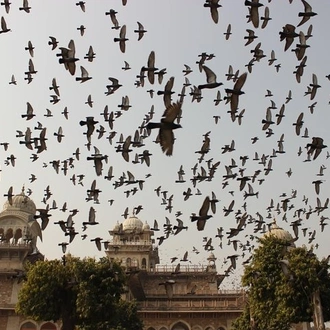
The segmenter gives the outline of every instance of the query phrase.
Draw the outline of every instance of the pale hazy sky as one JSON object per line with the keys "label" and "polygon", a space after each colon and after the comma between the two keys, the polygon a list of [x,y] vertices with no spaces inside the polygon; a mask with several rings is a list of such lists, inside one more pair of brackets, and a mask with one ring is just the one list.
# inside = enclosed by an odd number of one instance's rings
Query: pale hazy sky
{"label": "pale hazy sky", "polygon": [[[203,237],[212,238],[219,273],[229,266],[228,255],[238,254],[237,275],[242,271],[242,263],[251,253],[243,250],[240,244],[256,244],[249,235],[261,236],[261,232],[254,233],[258,211],[268,225],[275,217],[279,225],[293,233],[291,222],[299,219],[296,210],[312,211],[308,220],[302,211],[297,244],[310,245],[309,238],[315,229],[316,235],[311,244],[318,244],[317,254],[321,257],[329,255],[327,240],[330,230],[327,225],[321,233],[320,219],[329,216],[328,208],[319,214],[314,212],[318,197],[323,205],[329,194],[329,160],[326,156],[330,148],[325,148],[316,160],[306,162],[307,154],[306,145],[312,141],[312,137],[323,137],[325,146],[330,144],[329,123],[329,81],[325,76],[330,73],[328,61],[328,21],[330,5],[327,1],[309,1],[317,15],[295,29],[306,34],[309,26],[313,25],[312,36],[307,40],[306,65],[300,84],[293,73],[299,62],[293,50],[300,41],[296,37],[291,47],[285,52],[279,33],[286,24],[297,26],[301,19],[297,14],[305,10],[302,1],[260,1],[264,6],[259,9],[259,17],[264,16],[264,10],[268,5],[271,19],[265,29],[256,28],[247,20],[248,10],[243,1],[220,0],[218,25],[212,20],[209,8],[204,8],[202,0],[139,0],[129,0],[125,7],[121,1],[86,1],[85,13],[72,1],[29,1],[31,8],[30,13],[19,10],[20,2],[13,3],[8,14],[0,6],[0,14],[4,17],[10,32],[0,34],[1,54],[1,120],[0,143],[9,142],[7,152],[1,146],[1,197],[12,185],[15,193],[19,193],[23,185],[33,191],[31,197],[39,208],[44,208],[44,191],[48,185],[52,194],[47,203],[51,205],[54,199],[60,209],[65,201],[69,210],[76,208],[80,211],[74,218],[75,228],[79,233],[67,249],[76,256],[104,256],[104,251],[99,252],[90,240],[96,237],[110,239],[108,231],[119,221],[123,221],[122,215],[127,206],[131,215],[138,204],[144,207],[137,216],[152,226],[155,218],[162,228],[167,216],[175,226],[177,210],[183,212],[179,218],[190,228],[176,236],[172,235],[160,246],[161,264],[169,263],[172,256],[180,258],[188,250],[190,262],[204,264],[210,252],[203,249]],[[172,101],[177,101],[184,81],[184,63],[194,71],[186,76],[192,85],[187,88],[182,110],[181,129],[176,130],[173,156],[169,157],[162,153],[160,146],[154,142],[157,135],[156,130],[143,140],[144,146],[132,150],[129,163],[115,149],[121,133],[125,137],[133,135],[153,105],[155,113],[152,121],[159,121],[165,109],[163,98],[157,95],[151,98],[147,90],[161,91],[170,77],[174,77]],[[254,64],[242,89],[246,93],[239,97],[238,113],[245,109],[241,125],[229,117],[230,104],[223,101],[215,107],[214,100],[219,89],[222,98],[226,96],[225,88],[233,88],[234,82],[225,77],[230,64],[240,74],[247,71],[247,65],[253,56],[251,52],[260,41],[264,57]],[[37,246],[48,259],[61,257],[62,253],[58,243],[67,242],[68,238],[54,222],[67,219],[69,211],[51,210],[50,223],[43,234],[44,238]],[[203,51],[216,56],[204,63],[217,75],[217,81],[224,83],[219,88],[202,90],[202,101],[192,101],[191,87],[206,83],[205,72],[200,72],[196,62]],[[16,136],[18,130],[31,129],[33,138],[39,136],[38,121],[47,129],[47,148],[34,163],[29,157],[37,151],[27,149]],[[244,176],[253,176],[256,171],[261,171],[255,182],[249,181],[258,196],[244,197],[247,186],[240,192],[238,179],[228,180],[229,185],[223,188],[223,177],[233,158],[237,164],[234,173],[244,168]],[[204,231],[200,232],[190,220],[191,213],[198,213],[205,196],[210,196],[213,190],[219,200],[216,213],[207,221]],[[146,78],[144,87],[136,87],[135,82],[142,66],[146,66],[150,51],[155,51],[155,67],[167,70],[161,85],[156,80],[152,86]],[[106,106],[115,113],[125,95],[129,96],[131,108],[115,119],[113,130],[117,132],[111,146],[107,138],[111,130],[101,114]],[[76,73],[73,77],[58,60],[59,47],[68,47],[69,40],[74,40],[76,51]],[[237,226],[235,213],[242,210],[245,201],[250,221],[234,239],[239,240],[237,252],[228,241],[226,232]],[[96,131],[92,137],[92,149],[87,151],[85,129],[78,124],[88,116],[93,116],[106,131],[99,140]],[[220,162],[212,181],[197,182],[196,187],[192,185],[193,167],[197,162],[197,173],[201,172],[212,158],[212,163]],[[123,54],[113,39],[119,35],[106,12],[114,8],[120,26],[126,24],[126,50]],[[92,162],[86,160],[94,151],[93,145],[109,158],[101,176],[96,175]],[[61,169],[58,175],[49,163],[54,160],[65,161],[80,147],[80,161],[75,160],[66,176]],[[115,189],[114,183],[126,171],[131,171],[136,180],[145,180],[142,191],[137,185],[124,185]],[[274,134],[267,138],[261,123],[272,100],[275,104],[275,109],[270,110],[275,124],[271,125]],[[97,226],[86,229],[87,239],[81,240],[82,222],[88,220],[88,213],[91,206],[95,207]],[[94,178],[100,191],[99,204],[86,202],[87,192]],[[136,153],[140,154],[146,149],[152,154],[150,166],[132,163]],[[173,194],[173,209],[170,213],[154,190],[160,186],[169,198]],[[116,77],[122,85],[113,95],[105,95],[108,77]],[[208,131],[210,139],[210,149],[202,162],[198,163],[198,152]],[[50,101],[53,91],[49,89],[53,78],[58,82],[61,100],[54,106]],[[317,76],[319,87],[313,100],[305,94],[314,74]],[[285,105],[285,116],[280,124],[276,126],[276,116],[291,89],[293,99]],[[37,72],[29,85],[24,78],[31,58]],[[93,79],[83,83],[76,82],[82,65]],[[21,117],[26,111],[28,101],[33,106],[35,117],[29,121]],[[302,112],[304,122],[299,137],[293,124]],[[278,141],[284,133],[284,153],[270,157],[278,148]],[[140,21],[147,31],[139,42],[135,31]],[[96,53],[93,63],[83,59],[91,45]],[[246,47],[247,28],[253,30],[257,38]],[[74,185],[70,179],[74,175],[84,174],[83,185]],[[55,36],[59,43],[57,49],[52,51],[48,44],[49,36]],[[223,208],[228,206],[235,199],[234,210],[229,216],[224,216]],[[222,154],[222,147],[230,144],[235,140],[235,151]],[[268,157],[265,166],[254,160],[256,151],[260,157],[264,154]],[[185,173],[185,183],[176,183],[181,164]],[[287,212],[281,208],[284,193],[290,200]],[[54,134],[61,125],[64,136],[60,144]],[[5,161],[12,153],[16,158],[15,166],[5,165]],[[223,227],[222,249],[216,236],[218,227]],[[111,164],[114,177],[110,182],[104,179]],[[33,58],[26,49],[29,40],[35,48]],[[318,196],[314,188],[314,180],[322,180]],[[186,202],[183,194],[190,186],[193,194]],[[228,41],[223,34],[231,23],[231,35]],[[272,158],[272,171],[265,175],[268,160]],[[136,194],[126,197],[125,190],[138,189]],[[93,98],[93,108],[86,104],[88,94]],[[269,66],[272,49],[275,53],[276,61]],[[81,24],[86,28],[83,37],[77,29]],[[122,70],[125,60],[130,64],[131,70]],[[18,85],[8,84],[13,73]],[[67,120],[61,113],[66,106],[69,112]],[[46,109],[51,110],[53,117],[45,117]],[[313,114],[308,107],[317,101]],[[32,173],[38,178],[33,182],[28,181]],[[275,207],[267,212],[272,198]],[[323,177],[316,175],[324,165]],[[193,246],[200,250],[199,255],[193,252]],[[252,145],[252,137],[258,137],[258,141]],[[160,237],[164,232],[158,231],[154,237]],[[242,156],[249,157],[243,166]],[[305,128],[308,128],[308,137],[304,138]],[[109,206],[108,199],[114,199],[113,205]],[[302,154],[298,157],[298,148],[302,147]],[[214,116],[221,117],[216,125]],[[278,73],[274,67],[281,63]],[[265,97],[268,88],[272,95]],[[290,178],[286,173],[290,169],[292,173]],[[307,228],[304,238],[302,228]],[[199,188],[201,195],[194,195]],[[290,199],[296,189],[296,197]]]}

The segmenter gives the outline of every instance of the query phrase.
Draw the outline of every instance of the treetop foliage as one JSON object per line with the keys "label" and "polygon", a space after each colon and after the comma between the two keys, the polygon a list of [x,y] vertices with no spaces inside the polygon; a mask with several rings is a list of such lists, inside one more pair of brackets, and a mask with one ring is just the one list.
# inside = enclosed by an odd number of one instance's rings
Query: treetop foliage
{"label": "treetop foliage", "polygon": [[142,329],[142,325],[137,315],[137,309],[134,302],[122,301],[122,294],[126,292],[126,275],[120,264],[110,261],[105,257],[98,260],[91,258],[80,259],[67,254],[64,260],[53,260],[39,261],[34,264],[28,264],[26,268],[26,279],[20,291],[16,308],[16,312],[36,320],[55,321],[62,320],[64,330],[71,330],[77,326],[84,330],[102,329],[106,330],[113,329]]}
{"label": "treetop foliage", "polygon": [[242,284],[247,288],[248,298],[248,302],[242,315],[234,323],[234,329],[247,330],[253,328],[263,330],[288,330],[292,323],[309,322],[313,321],[313,313],[314,307],[312,301],[312,294],[319,290],[323,309],[324,321],[330,320],[330,281],[328,259],[319,260],[312,250],[305,247],[291,247],[290,243],[273,236],[260,239],[260,245],[255,251],[250,264],[246,266],[242,280]]}

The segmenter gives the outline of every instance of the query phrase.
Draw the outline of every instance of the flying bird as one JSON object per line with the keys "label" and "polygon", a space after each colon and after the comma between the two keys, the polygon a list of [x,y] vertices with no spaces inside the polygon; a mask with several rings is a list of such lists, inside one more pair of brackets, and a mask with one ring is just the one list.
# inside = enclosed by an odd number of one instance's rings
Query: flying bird
{"label": "flying bird", "polygon": [[210,200],[209,196],[206,196],[200,209],[198,217],[196,214],[192,214],[191,217],[190,216],[192,222],[197,221],[197,229],[200,231],[204,230],[205,225],[207,220],[213,216],[207,214],[209,210],[210,206]]}
{"label": "flying bird", "polygon": [[79,77],[75,77],[76,81],[80,81],[80,83],[86,82],[87,81],[93,78],[91,77],[90,77],[87,70],[82,66],[80,66],[81,72],[81,76]]}
{"label": "flying bird", "polygon": [[211,16],[213,21],[217,24],[219,20],[218,8],[223,7],[219,4],[219,0],[206,0],[203,6],[207,8],[207,7],[210,8]]}
{"label": "flying bird", "polygon": [[119,37],[114,39],[115,42],[119,42],[119,46],[122,53],[125,53],[126,47],[126,41],[128,41],[128,39],[126,37],[126,25],[123,25],[120,30]]}
{"label": "flying bird", "polygon": [[307,144],[306,147],[308,150],[307,154],[311,156],[313,156],[313,160],[315,160],[319,155],[323,149],[327,147],[323,142],[323,138],[319,137],[313,137],[312,140],[312,142]]}
{"label": "flying bird", "polygon": [[75,57],[75,45],[74,40],[71,39],[68,45],[68,48],[62,47],[60,47],[60,53],[56,54],[56,56],[60,57],[59,62],[60,64],[64,64],[65,69],[69,71],[71,75],[75,75],[76,65],[75,61],[76,62],[80,59]]}
{"label": "flying bird", "polygon": [[230,102],[231,112],[234,113],[237,111],[239,102],[239,96],[243,94],[242,87],[244,86],[247,76],[247,72],[246,72],[242,74],[241,74],[235,83],[232,89],[226,88],[225,90],[227,94],[229,94],[228,99],[229,97]]}
{"label": "flying bird", "polygon": [[172,130],[183,127],[179,124],[174,123],[179,114],[181,110],[181,104],[178,102],[169,105],[165,110],[163,114],[163,117],[159,123],[154,122],[150,122],[146,125],[147,131],[155,128],[159,128],[159,132],[158,134],[159,138],[159,142],[161,146],[162,150],[167,156],[171,156],[173,153],[173,147],[175,138]]}
{"label": "flying bird", "polygon": [[206,75],[206,77],[207,83],[198,85],[198,89],[201,90],[206,88],[210,89],[218,87],[222,85],[222,83],[217,82],[217,77],[215,73],[210,69],[207,66],[203,65],[202,67]]}
{"label": "flying bird", "polygon": [[295,26],[291,24],[287,24],[283,27],[283,31],[279,32],[280,36],[280,41],[281,41],[285,40],[285,44],[284,51],[288,50],[292,44],[295,38],[299,36],[299,34],[295,32]]}
{"label": "flying bird", "polygon": [[52,40],[48,41],[48,45],[52,46],[52,50],[53,50],[57,47],[58,43],[58,42],[55,37],[51,36],[48,37]]}
{"label": "flying bird", "polygon": [[175,280],[167,279],[169,280],[167,280],[163,282],[159,283],[159,285],[164,285],[165,291],[168,298],[168,299],[172,299],[173,297],[173,287],[175,283]]}
{"label": "flying bird", "polygon": [[298,27],[302,25],[306,22],[312,17],[318,14],[314,12],[313,13],[311,5],[304,0],[301,0],[304,6],[304,12],[299,12],[298,15],[299,17],[303,17],[297,26]]}
{"label": "flying bird", "polygon": [[260,27],[259,26],[259,7],[263,6],[263,4],[259,3],[259,0],[255,0],[249,1],[246,0],[244,4],[244,5],[249,7],[249,20],[252,21],[253,26],[256,28]]}
{"label": "flying bird", "polygon": [[19,7],[19,10],[25,11],[26,13],[30,13],[31,6],[29,6],[28,0],[23,0],[23,2],[22,7]]}
{"label": "flying bird", "polygon": [[232,35],[231,28],[231,24],[228,24],[227,28],[225,33],[224,33],[226,41],[227,40],[229,40],[231,33]]}
{"label": "flying bird", "polygon": [[138,26],[138,29],[133,31],[138,34],[138,41],[142,39],[144,35],[147,31],[145,30],[143,25],[139,22],[137,22]]}
{"label": "flying bird", "polygon": [[92,46],[90,46],[87,54],[86,55],[85,57],[84,55],[84,59],[86,59],[90,62],[93,62],[94,59],[96,54],[94,51]]}

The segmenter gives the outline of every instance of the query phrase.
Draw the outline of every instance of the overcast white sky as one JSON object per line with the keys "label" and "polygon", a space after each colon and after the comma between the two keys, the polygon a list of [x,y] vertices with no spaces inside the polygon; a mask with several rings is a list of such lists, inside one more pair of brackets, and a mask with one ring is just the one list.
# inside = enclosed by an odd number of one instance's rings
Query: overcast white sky
{"label": "overcast white sky", "polygon": [[[251,253],[240,246],[235,252],[233,244],[228,244],[227,232],[238,225],[234,213],[242,211],[245,201],[250,219],[245,228],[235,238],[243,245],[257,243],[249,235],[261,236],[261,232],[254,233],[258,211],[268,225],[275,217],[279,225],[293,233],[291,222],[299,219],[296,210],[313,211],[307,220],[305,211],[300,214],[299,240],[295,243],[309,245],[309,237],[316,231],[315,239],[310,243],[318,246],[316,252],[321,258],[329,254],[327,240],[330,230],[327,225],[321,233],[320,218],[329,216],[328,208],[318,215],[315,211],[318,197],[323,205],[329,194],[329,160],[326,156],[330,148],[325,148],[316,160],[306,162],[307,154],[306,145],[312,141],[312,137],[322,137],[329,146],[329,81],[325,76],[330,73],[328,54],[328,21],[330,5],[327,1],[310,2],[317,15],[295,30],[307,34],[308,26],[313,25],[312,36],[307,40],[306,65],[300,84],[293,73],[299,62],[293,50],[300,41],[296,37],[291,47],[285,52],[279,33],[287,23],[297,26],[301,19],[297,14],[305,10],[302,1],[259,1],[264,5],[259,10],[259,17],[264,16],[264,10],[268,5],[271,19],[265,29],[256,28],[247,20],[248,10],[243,1],[221,0],[218,25],[212,20],[209,8],[205,8],[201,0],[178,1],[130,0],[125,7],[121,1],[86,1],[85,13],[72,1],[29,1],[31,8],[30,13],[19,10],[20,2],[13,3],[8,14],[0,6],[0,15],[4,17],[10,32],[0,34],[1,54],[1,121],[0,142],[9,142],[8,151],[1,147],[1,197],[12,185],[15,193],[19,193],[23,185],[33,191],[31,197],[39,208],[44,208],[44,191],[49,184],[52,195],[47,202],[51,205],[54,199],[60,209],[65,201],[69,210],[76,208],[80,211],[74,218],[75,228],[79,233],[67,249],[76,256],[104,256],[104,251],[99,252],[91,239],[101,237],[105,240],[110,239],[108,231],[124,219],[122,215],[127,206],[131,215],[138,204],[144,207],[137,216],[152,226],[155,218],[162,228],[167,216],[175,226],[176,212],[181,211],[180,219],[190,228],[176,236],[172,235],[160,246],[161,264],[169,263],[172,256],[181,257],[188,250],[190,263],[204,265],[210,252],[203,249],[204,238],[212,238],[219,273],[229,266],[228,255],[238,254],[237,275],[242,271],[242,263]],[[186,88],[186,94],[182,108],[181,129],[176,130],[173,156],[167,157],[155,141],[158,132],[154,131],[143,141],[144,146],[132,150],[129,163],[115,149],[121,133],[125,137],[133,135],[153,105],[155,111],[153,121],[159,121],[165,108],[162,96],[155,95],[161,91],[170,77],[174,77],[172,101],[177,101],[184,81],[184,63],[194,71],[186,76],[192,85]],[[253,56],[251,52],[260,41],[265,57],[255,63],[242,89],[246,93],[239,97],[238,113],[245,108],[241,126],[229,116],[230,104],[223,101],[216,107],[214,103],[218,89],[226,97],[225,88],[233,88],[234,82],[225,77],[230,65],[241,74],[247,71],[247,65]],[[67,219],[69,211],[51,210],[50,223],[43,234],[44,238],[37,246],[48,259],[61,257],[62,253],[58,243],[67,242],[68,238],[54,222]],[[97,176],[92,162],[86,159],[95,151],[86,149],[86,129],[78,124],[88,116],[93,116],[106,131],[99,140],[96,131],[92,137],[92,145],[109,158],[101,176]],[[216,56],[204,63],[217,75],[217,81],[224,84],[216,89],[203,89],[201,102],[192,101],[191,86],[207,83],[205,73],[200,71],[196,62],[203,51]],[[47,148],[34,163],[29,157],[37,151],[27,149],[16,136],[18,130],[25,132],[29,126],[33,137],[39,136],[38,121],[47,129]],[[228,180],[229,185],[223,188],[223,177],[233,158],[237,164],[234,174],[244,167],[244,176],[253,176],[256,170],[261,172],[255,182],[249,181],[258,196],[244,197],[247,186],[240,192],[238,179]],[[74,40],[76,51],[76,73],[73,77],[58,61],[59,48],[52,51],[48,44],[49,36],[57,37],[59,47],[68,47],[69,40]],[[200,232],[190,220],[191,213],[198,213],[205,197],[211,195],[213,190],[219,200],[216,213],[207,221],[204,231]],[[146,78],[144,87],[136,87],[135,82],[142,66],[146,66],[150,51],[155,51],[155,67],[167,70],[161,85],[156,79],[152,86]],[[293,99],[285,105],[284,117],[279,125],[271,125],[274,134],[267,138],[261,123],[272,100],[277,108],[271,110],[273,121],[291,89]],[[106,106],[115,113],[125,95],[129,96],[131,108],[114,121],[113,131],[117,132],[111,146],[107,138],[111,130],[101,114]],[[119,35],[106,12],[114,8],[120,26],[126,24],[126,50],[123,54],[113,39]],[[192,184],[193,168],[197,162],[197,173],[206,168],[210,159],[212,163],[220,162],[213,179]],[[54,160],[65,161],[80,147],[80,161],[75,160],[66,176],[61,169],[58,175],[49,163]],[[129,170],[137,180],[145,180],[142,191],[137,185],[125,185],[115,189],[113,184]],[[88,220],[88,213],[91,206],[95,207],[97,226],[86,229],[87,239],[81,240],[82,222]],[[86,202],[87,192],[94,178],[100,191],[99,204]],[[173,194],[173,209],[170,213],[154,191],[159,185],[169,198]],[[202,162],[198,163],[198,152],[208,131],[210,139],[210,149]],[[134,164],[131,160],[146,149],[152,154],[150,168],[145,163]],[[108,77],[116,77],[123,86],[110,95],[105,95]],[[313,101],[305,93],[312,82],[312,74],[316,75],[320,86]],[[254,159],[256,151],[260,158],[264,153],[272,162],[272,171],[266,176],[264,166]],[[60,101],[53,105],[50,101],[53,91],[49,89],[53,78],[57,80],[60,92]],[[31,58],[37,71],[29,85],[24,78]],[[76,82],[82,65],[93,79],[83,83]],[[21,117],[26,111],[28,101],[33,106],[35,117],[29,121]],[[302,112],[304,121],[300,136],[296,135],[294,123]],[[284,153],[270,158],[284,133]],[[290,198],[288,211],[275,210],[278,203],[282,206],[283,194]],[[147,31],[139,42],[135,31],[140,21]],[[83,58],[91,45],[96,54],[92,63]],[[253,29],[257,38],[246,46],[247,29]],[[231,143],[235,140],[235,151],[222,154],[222,147]],[[73,185],[71,178],[84,173],[83,185]],[[223,208],[228,206],[235,199],[234,210],[229,216],[224,216]],[[181,164],[185,173],[185,183],[176,183]],[[16,156],[16,166],[4,165],[9,155]],[[218,227],[223,227],[222,249],[216,236]],[[62,126],[64,136],[60,144],[54,135]],[[114,177],[110,182],[104,178],[111,164]],[[314,180],[322,180],[319,195],[315,193]],[[35,48],[33,58],[26,49],[29,40]],[[190,187],[193,194],[186,202],[183,194]],[[230,23],[232,35],[227,41],[224,35]],[[138,189],[137,193],[126,198],[125,190]],[[86,104],[88,94],[93,98],[93,108]],[[83,37],[77,29],[81,24],[86,28]],[[269,66],[272,49],[277,60]],[[125,60],[130,64],[131,70],[122,70]],[[8,84],[13,73],[18,85]],[[69,112],[67,120],[61,113],[66,106]],[[276,207],[267,212],[272,198]],[[51,110],[53,117],[45,117],[46,109]],[[313,114],[308,107],[317,101]],[[32,173],[38,178],[33,182],[28,181]],[[318,175],[321,165],[325,167],[322,177]],[[151,88],[156,92],[152,99],[148,92]],[[200,250],[199,254],[193,253],[193,246]],[[305,128],[308,128],[308,137],[304,139]],[[242,156],[249,157],[243,166]],[[159,230],[154,237],[162,236],[163,232]],[[258,141],[252,145],[252,137],[257,137]],[[109,206],[108,199],[114,199],[113,205]],[[298,148],[302,147],[302,154],[298,157]],[[221,117],[216,125],[214,116]],[[281,63],[278,73],[274,67]],[[272,95],[265,97],[268,88]],[[290,178],[286,173],[290,169],[292,173]],[[302,228],[307,228],[305,238]],[[201,195],[194,195],[199,188]],[[297,196],[291,199],[294,190]]]}

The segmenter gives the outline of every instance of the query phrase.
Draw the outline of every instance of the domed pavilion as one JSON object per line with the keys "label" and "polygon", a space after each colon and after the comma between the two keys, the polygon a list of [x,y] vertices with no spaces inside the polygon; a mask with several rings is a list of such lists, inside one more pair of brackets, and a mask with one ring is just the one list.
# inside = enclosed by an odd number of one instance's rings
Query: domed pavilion
{"label": "domed pavilion", "polygon": [[264,234],[263,237],[266,238],[272,236],[279,239],[287,242],[289,247],[293,248],[295,246],[294,242],[295,240],[291,234],[287,231],[277,225],[275,218],[273,222],[270,226],[269,231]]}
{"label": "domed pavilion", "polygon": [[4,203],[3,209],[0,215],[0,270],[8,268],[22,269],[23,265],[27,258],[32,260],[39,259],[43,259],[43,256],[39,252],[36,245],[38,236],[41,240],[42,238],[41,230],[39,223],[35,220],[34,216],[36,213],[36,206],[32,199],[27,196],[23,187],[21,193],[13,196]]}

